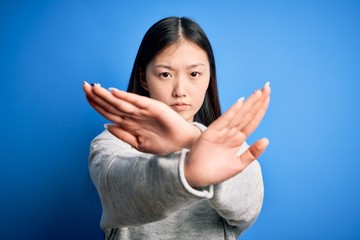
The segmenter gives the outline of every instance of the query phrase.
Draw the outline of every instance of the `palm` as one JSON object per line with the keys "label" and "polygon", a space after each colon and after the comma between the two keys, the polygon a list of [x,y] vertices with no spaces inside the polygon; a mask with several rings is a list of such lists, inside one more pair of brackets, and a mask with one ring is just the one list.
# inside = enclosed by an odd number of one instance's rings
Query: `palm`
{"label": "palm", "polygon": [[240,101],[235,104],[223,115],[209,126],[209,128],[200,136],[198,140],[193,146],[187,157],[185,164],[185,176],[190,185],[194,187],[201,187],[222,182],[234,176],[243,170],[253,161],[260,156],[265,149],[268,143],[268,139],[262,139],[258,141],[251,146],[245,152],[240,155],[237,154],[241,146],[249,135],[255,130],[262,118],[266,110],[269,103],[269,92],[265,89],[264,93],[255,92],[244,104]]}

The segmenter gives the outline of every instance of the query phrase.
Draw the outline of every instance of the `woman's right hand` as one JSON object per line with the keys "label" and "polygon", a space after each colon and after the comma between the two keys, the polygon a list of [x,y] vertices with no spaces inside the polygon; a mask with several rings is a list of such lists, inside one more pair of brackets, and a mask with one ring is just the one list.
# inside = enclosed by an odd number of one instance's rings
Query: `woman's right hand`
{"label": "woman's right hand", "polygon": [[266,138],[258,140],[240,155],[237,154],[240,147],[251,133],[255,130],[262,119],[266,111],[270,101],[270,88],[267,83],[262,91],[258,90],[253,93],[245,102],[241,100],[237,102],[225,113],[210,125],[201,135],[195,143],[188,154],[184,166],[185,177],[191,187],[204,187],[212,184],[216,184],[224,181],[236,175],[245,169],[249,164],[260,156],[266,148],[269,142]]}
{"label": "woman's right hand", "polygon": [[191,148],[193,144],[201,134],[200,130],[192,124],[188,122],[176,112],[164,103],[147,97],[114,89],[110,92],[97,84],[91,87],[88,83],[84,82],[83,88],[86,94],[86,97],[90,105],[103,116],[115,124],[107,124],[107,130],[120,139],[126,142],[139,151],[163,155],[175,152],[185,148]]}

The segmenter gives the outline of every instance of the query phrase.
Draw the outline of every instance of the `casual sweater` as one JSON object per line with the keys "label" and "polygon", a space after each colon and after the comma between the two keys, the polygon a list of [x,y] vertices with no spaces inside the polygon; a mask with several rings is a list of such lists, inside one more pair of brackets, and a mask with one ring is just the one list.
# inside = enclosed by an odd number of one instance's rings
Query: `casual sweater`
{"label": "casual sweater", "polygon": [[[194,189],[186,181],[184,174],[184,162],[188,148],[175,153],[163,156],[139,152],[107,131],[104,131],[92,141],[89,159],[89,168],[91,177],[101,199],[102,207],[101,227],[105,234],[106,239],[128,240],[139,239],[153,240],[172,239],[180,240],[201,239],[211,240],[224,239],[235,239],[250,226],[254,223],[261,209],[263,198],[263,184],[261,170],[259,164],[256,160],[240,173],[232,178],[221,183],[201,189]],[[248,145],[244,143],[240,148],[239,153],[243,152],[247,149]]]}

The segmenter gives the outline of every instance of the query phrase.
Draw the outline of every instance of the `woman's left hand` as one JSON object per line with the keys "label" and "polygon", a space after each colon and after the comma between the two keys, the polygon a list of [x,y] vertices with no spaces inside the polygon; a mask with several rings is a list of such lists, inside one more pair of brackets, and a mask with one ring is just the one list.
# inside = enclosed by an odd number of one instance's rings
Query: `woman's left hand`
{"label": "woman's left hand", "polygon": [[114,123],[107,126],[108,131],[120,139],[126,142],[139,151],[163,155],[175,152],[185,148],[191,148],[192,144],[197,140],[201,133],[199,129],[187,121],[167,105],[159,101],[143,96],[114,89],[110,92],[96,83],[93,87],[85,82],[83,86],[89,104],[98,112],[107,119]]}
{"label": "woman's left hand", "polygon": [[266,84],[262,91],[258,90],[253,93],[245,102],[241,101],[236,102],[232,107],[209,126],[201,135],[188,153],[184,166],[185,179],[193,188],[209,186],[208,185],[220,183],[231,178],[244,170],[247,166],[261,155],[265,150],[269,142],[266,138],[260,139],[253,144],[244,152],[238,155],[240,147],[257,127],[261,121],[268,107],[270,100],[271,88]]}

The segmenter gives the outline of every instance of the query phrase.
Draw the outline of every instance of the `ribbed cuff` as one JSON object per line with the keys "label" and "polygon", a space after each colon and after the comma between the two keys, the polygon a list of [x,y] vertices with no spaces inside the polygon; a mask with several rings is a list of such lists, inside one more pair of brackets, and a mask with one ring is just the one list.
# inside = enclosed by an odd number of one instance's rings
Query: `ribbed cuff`
{"label": "ribbed cuff", "polygon": [[207,127],[200,123],[196,122],[192,122],[193,125],[200,129],[201,132],[204,132],[207,128]]}
{"label": "ribbed cuff", "polygon": [[180,157],[179,167],[179,171],[180,177],[181,182],[187,191],[192,194],[199,197],[210,199],[213,197],[214,193],[214,189],[213,185],[211,185],[201,190],[198,190],[191,187],[187,181],[185,177],[184,168],[186,156],[189,151],[189,149],[182,149]]}

